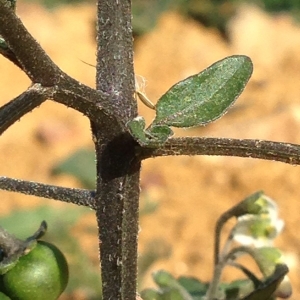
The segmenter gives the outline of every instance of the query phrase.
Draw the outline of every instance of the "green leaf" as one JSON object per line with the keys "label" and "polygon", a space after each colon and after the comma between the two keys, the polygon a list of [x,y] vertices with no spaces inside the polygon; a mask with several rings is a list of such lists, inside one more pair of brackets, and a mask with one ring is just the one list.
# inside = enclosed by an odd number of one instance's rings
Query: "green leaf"
{"label": "green leaf", "polygon": [[52,174],[56,175],[61,174],[68,174],[73,176],[77,178],[85,188],[94,189],[95,187],[96,173],[95,152],[92,150],[80,149],[67,158],[52,168]]}
{"label": "green leaf", "polygon": [[176,279],[168,272],[163,270],[159,270],[161,271],[158,271],[153,274],[153,278],[155,282],[158,286],[162,288],[169,287],[174,287],[178,284],[176,284]]}
{"label": "green leaf", "polygon": [[143,117],[139,116],[135,118],[127,123],[127,126],[130,132],[136,141],[139,142],[140,145],[147,145],[148,141],[148,140],[145,133],[145,120]]}
{"label": "green leaf", "polygon": [[149,289],[151,288],[147,289],[146,289],[141,292],[141,296],[143,300],[160,300],[162,299],[160,293],[157,291],[153,289]]}
{"label": "green leaf", "polygon": [[174,1],[170,0],[156,0],[148,1],[140,0],[136,0],[132,2],[133,26],[133,30],[135,35],[141,35],[146,33],[153,29],[156,24],[157,20],[162,13],[167,10],[171,8]]}
{"label": "green leaf", "polygon": [[[178,280],[173,277],[170,273],[163,270],[161,270],[155,273],[154,272],[153,278],[156,283],[162,290],[163,291],[168,294],[168,297],[164,297],[161,299],[168,299],[189,300],[193,300],[192,296],[188,293],[188,292],[178,281]],[[172,296],[169,295],[170,292]]]}
{"label": "green leaf", "polygon": [[143,300],[185,300],[178,290],[174,289],[170,288],[172,289],[168,289],[161,291],[156,291],[152,289],[148,289],[144,290],[141,292],[141,296]]}
{"label": "green leaf", "polygon": [[156,116],[151,126],[164,125],[179,127],[190,127],[207,124],[221,117],[235,101],[242,92],[252,73],[253,67],[252,63],[249,57],[236,55],[224,59],[215,63],[200,73],[187,78],[171,87],[158,101],[156,105]]}
{"label": "green leaf", "polygon": [[130,132],[134,138],[141,146],[156,147],[165,143],[168,138],[172,135],[173,135],[173,132],[170,127],[169,127],[165,125],[157,125],[152,127],[148,129],[145,129],[145,121],[143,117],[139,116],[132,120],[127,123],[127,126]]}
{"label": "green leaf", "polygon": [[180,276],[178,279],[179,284],[186,289],[189,294],[194,298],[196,297],[201,298],[201,297],[206,295],[209,284],[202,282],[197,279],[193,277]]}
{"label": "green leaf", "polygon": [[151,127],[150,128],[146,130],[146,134],[150,140],[151,139],[153,139],[151,140],[161,144],[165,143],[165,142],[169,137],[173,135],[173,132],[169,126],[163,125],[159,125]]}

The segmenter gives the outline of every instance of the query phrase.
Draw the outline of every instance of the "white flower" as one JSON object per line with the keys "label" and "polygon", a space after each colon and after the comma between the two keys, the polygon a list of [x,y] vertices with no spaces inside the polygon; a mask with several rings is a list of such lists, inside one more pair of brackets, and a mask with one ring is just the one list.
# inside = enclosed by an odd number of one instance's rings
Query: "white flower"
{"label": "white flower", "polygon": [[260,214],[255,215],[251,214],[246,214],[242,216],[237,218],[237,223],[232,231],[232,235],[234,240],[245,246],[253,245],[255,247],[273,246],[273,241],[281,232],[284,226],[284,221],[278,218],[278,211],[276,203],[264,194],[261,198],[262,204],[264,208],[264,212]]}

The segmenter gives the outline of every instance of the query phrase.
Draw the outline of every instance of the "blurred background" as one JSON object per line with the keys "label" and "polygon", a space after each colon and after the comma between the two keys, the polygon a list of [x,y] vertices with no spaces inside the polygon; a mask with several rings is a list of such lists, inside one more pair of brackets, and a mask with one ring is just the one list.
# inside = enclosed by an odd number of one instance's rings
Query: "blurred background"
{"label": "blurred background", "polygon": [[[153,103],[172,85],[188,76],[199,72],[218,60],[233,54],[242,54],[250,56],[254,64],[254,72],[251,81],[233,108],[220,120],[207,126],[184,130],[176,130],[176,135],[245,138],[255,138],[294,143],[300,143],[300,51],[300,2],[296,0],[211,1],[205,0],[133,0],[133,10],[135,70],[139,81],[144,84],[141,89]],[[299,270],[300,240],[298,236],[300,167],[274,162],[240,158],[198,156],[194,157],[171,157],[148,160],[143,163],[141,184],[140,261],[140,288],[154,286],[151,276],[152,271],[162,268],[171,272],[174,276],[191,275],[208,282],[212,273],[213,228],[218,216],[248,195],[258,190],[263,190],[278,203],[281,217],[287,222],[282,236],[277,239],[276,245],[284,251],[294,289],[293,299],[299,299],[300,293]],[[64,186],[93,188],[95,175],[93,148],[88,120],[78,112],[58,104],[47,101],[7,130],[0,138],[0,165],[2,175]],[[61,299],[100,299],[97,232],[94,214],[91,210],[48,200],[1,191],[0,225],[22,238],[29,236],[36,230],[43,219],[47,220],[49,229],[46,238],[55,244],[65,252],[71,267],[71,282]],[[55,0],[33,1],[20,0],[17,4],[17,12],[27,28],[57,64],[67,73],[91,87],[95,86],[96,45],[95,40],[96,4],[92,1],[59,1]],[[2,105],[17,96],[31,84],[28,78],[10,62],[0,56],[0,100]],[[150,123],[155,113],[139,103],[139,111]],[[224,273],[224,281],[232,278],[231,269]]]}

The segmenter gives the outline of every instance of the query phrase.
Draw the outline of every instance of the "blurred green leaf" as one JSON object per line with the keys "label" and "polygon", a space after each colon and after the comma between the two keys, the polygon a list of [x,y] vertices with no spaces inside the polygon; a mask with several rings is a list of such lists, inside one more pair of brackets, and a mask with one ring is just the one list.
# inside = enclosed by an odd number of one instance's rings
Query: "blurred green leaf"
{"label": "blurred green leaf", "polygon": [[84,187],[90,189],[95,189],[96,172],[95,153],[93,150],[83,149],[78,150],[66,159],[56,165],[52,169],[52,174],[55,175],[64,174],[68,174],[73,176],[77,178]]}
{"label": "blurred green leaf", "polygon": [[146,289],[141,292],[141,296],[143,300],[160,300],[162,299],[161,294],[162,293],[160,293],[154,289],[149,289],[151,288],[147,289]]}
{"label": "blurred green leaf", "polygon": [[228,288],[225,292],[226,296],[226,300],[235,300],[239,299],[239,295],[240,291],[239,287],[230,287],[232,288]]}
{"label": "blurred green leaf", "polygon": [[156,105],[156,116],[151,126],[164,125],[178,127],[191,127],[199,125],[203,125],[213,121],[221,117],[235,101],[243,90],[251,75],[253,68],[251,60],[246,56],[241,56],[235,55],[224,59],[215,63],[200,73],[187,78],[171,87],[158,101]]}
{"label": "blurred green leaf", "polygon": [[[174,299],[183,300],[193,300],[192,296],[187,292],[185,288],[181,286],[179,282],[168,272],[163,270],[156,272],[153,274],[153,278],[155,282],[161,289],[165,295],[166,296],[161,299]],[[171,296],[172,294],[171,298],[167,298]]]}
{"label": "blurred green leaf", "polygon": [[192,299],[201,299],[201,297],[206,295],[207,290],[210,284],[202,282],[197,279],[193,277],[180,276],[178,279],[179,284],[186,289],[189,294],[194,298]]}
{"label": "blurred green leaf", "polygon": [[168,287],[172,287],[176,286],[176,279],[168,272],[163,270],[159,270],[161,271],[158,271],[153,274],[153,278],[155,282],[159,287],[163,288]]}
{"label": "blurred green leaf", "polygon": [[47,220],[48,225],[47,236],[51,235],[55,235],[63,231],[68,231],[78,220],[84,213],[90,212],[90,209],[75,206],[71,208],[60,209],[56,209],[49,206],[43,205],[35,208],[20,210],[15,210],[10,214],[6,216],[1,217],[0,221],[0,225],[19,238],[25,240],[31,233],[36,231],[36,229],[40,224],[42,220]]}
{"label": "blurred green leaf", "polygon": [[156,24],[158,18],[160,14],[174,6],[173,4],[174,0],[138,0],[134,0],[132,3],[133,25],[134,35],[140,35],[144,34],[153,29]]}
{"label": "blurred green leaf", "polygon": [[159,290],[150,289],[146,289],[140,293],[144,300],[204,300],[208,284],[202,283],[195,278],[187,277],[180,277],[177,279],[172,276],[169,272],[162,270],[153,274],[153,278],[155,282],[159,287]]}
{"label": "blurred green leaf", "polygon": [[143,300],[185,300],[185,299],[178,290],[172,288],[170,289],[166,289],[162,291],[156,291],[153,289],[148,289],[144,290],[141,294]]}
{"label": "blurred green leaf", "polygon": [[226,296],[226,300],[235,300],[239,299],[241,295],[246,295],[253,291],[254,287],[253,283],[251,280],[247,279],[244,279],[240,280],[236,280],[229,283],[221,283],[219,286],[220,290],[223,290]]}

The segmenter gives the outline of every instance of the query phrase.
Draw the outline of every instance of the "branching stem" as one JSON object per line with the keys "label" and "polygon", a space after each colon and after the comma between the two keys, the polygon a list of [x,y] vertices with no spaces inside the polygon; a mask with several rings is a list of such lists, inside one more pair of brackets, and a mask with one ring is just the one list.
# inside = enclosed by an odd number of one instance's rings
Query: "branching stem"
{"label": "branching stem", "polygon": [[0,34],[5,40],[9,48],[14,54],[24,71],[33,82],[38,82],[45,86],[51,86],[59,82],[63,73],[53,62],[50,58],[30,34],[16,15],[14,11],[10,6],[10,2],[6,0],[0,0]]}

